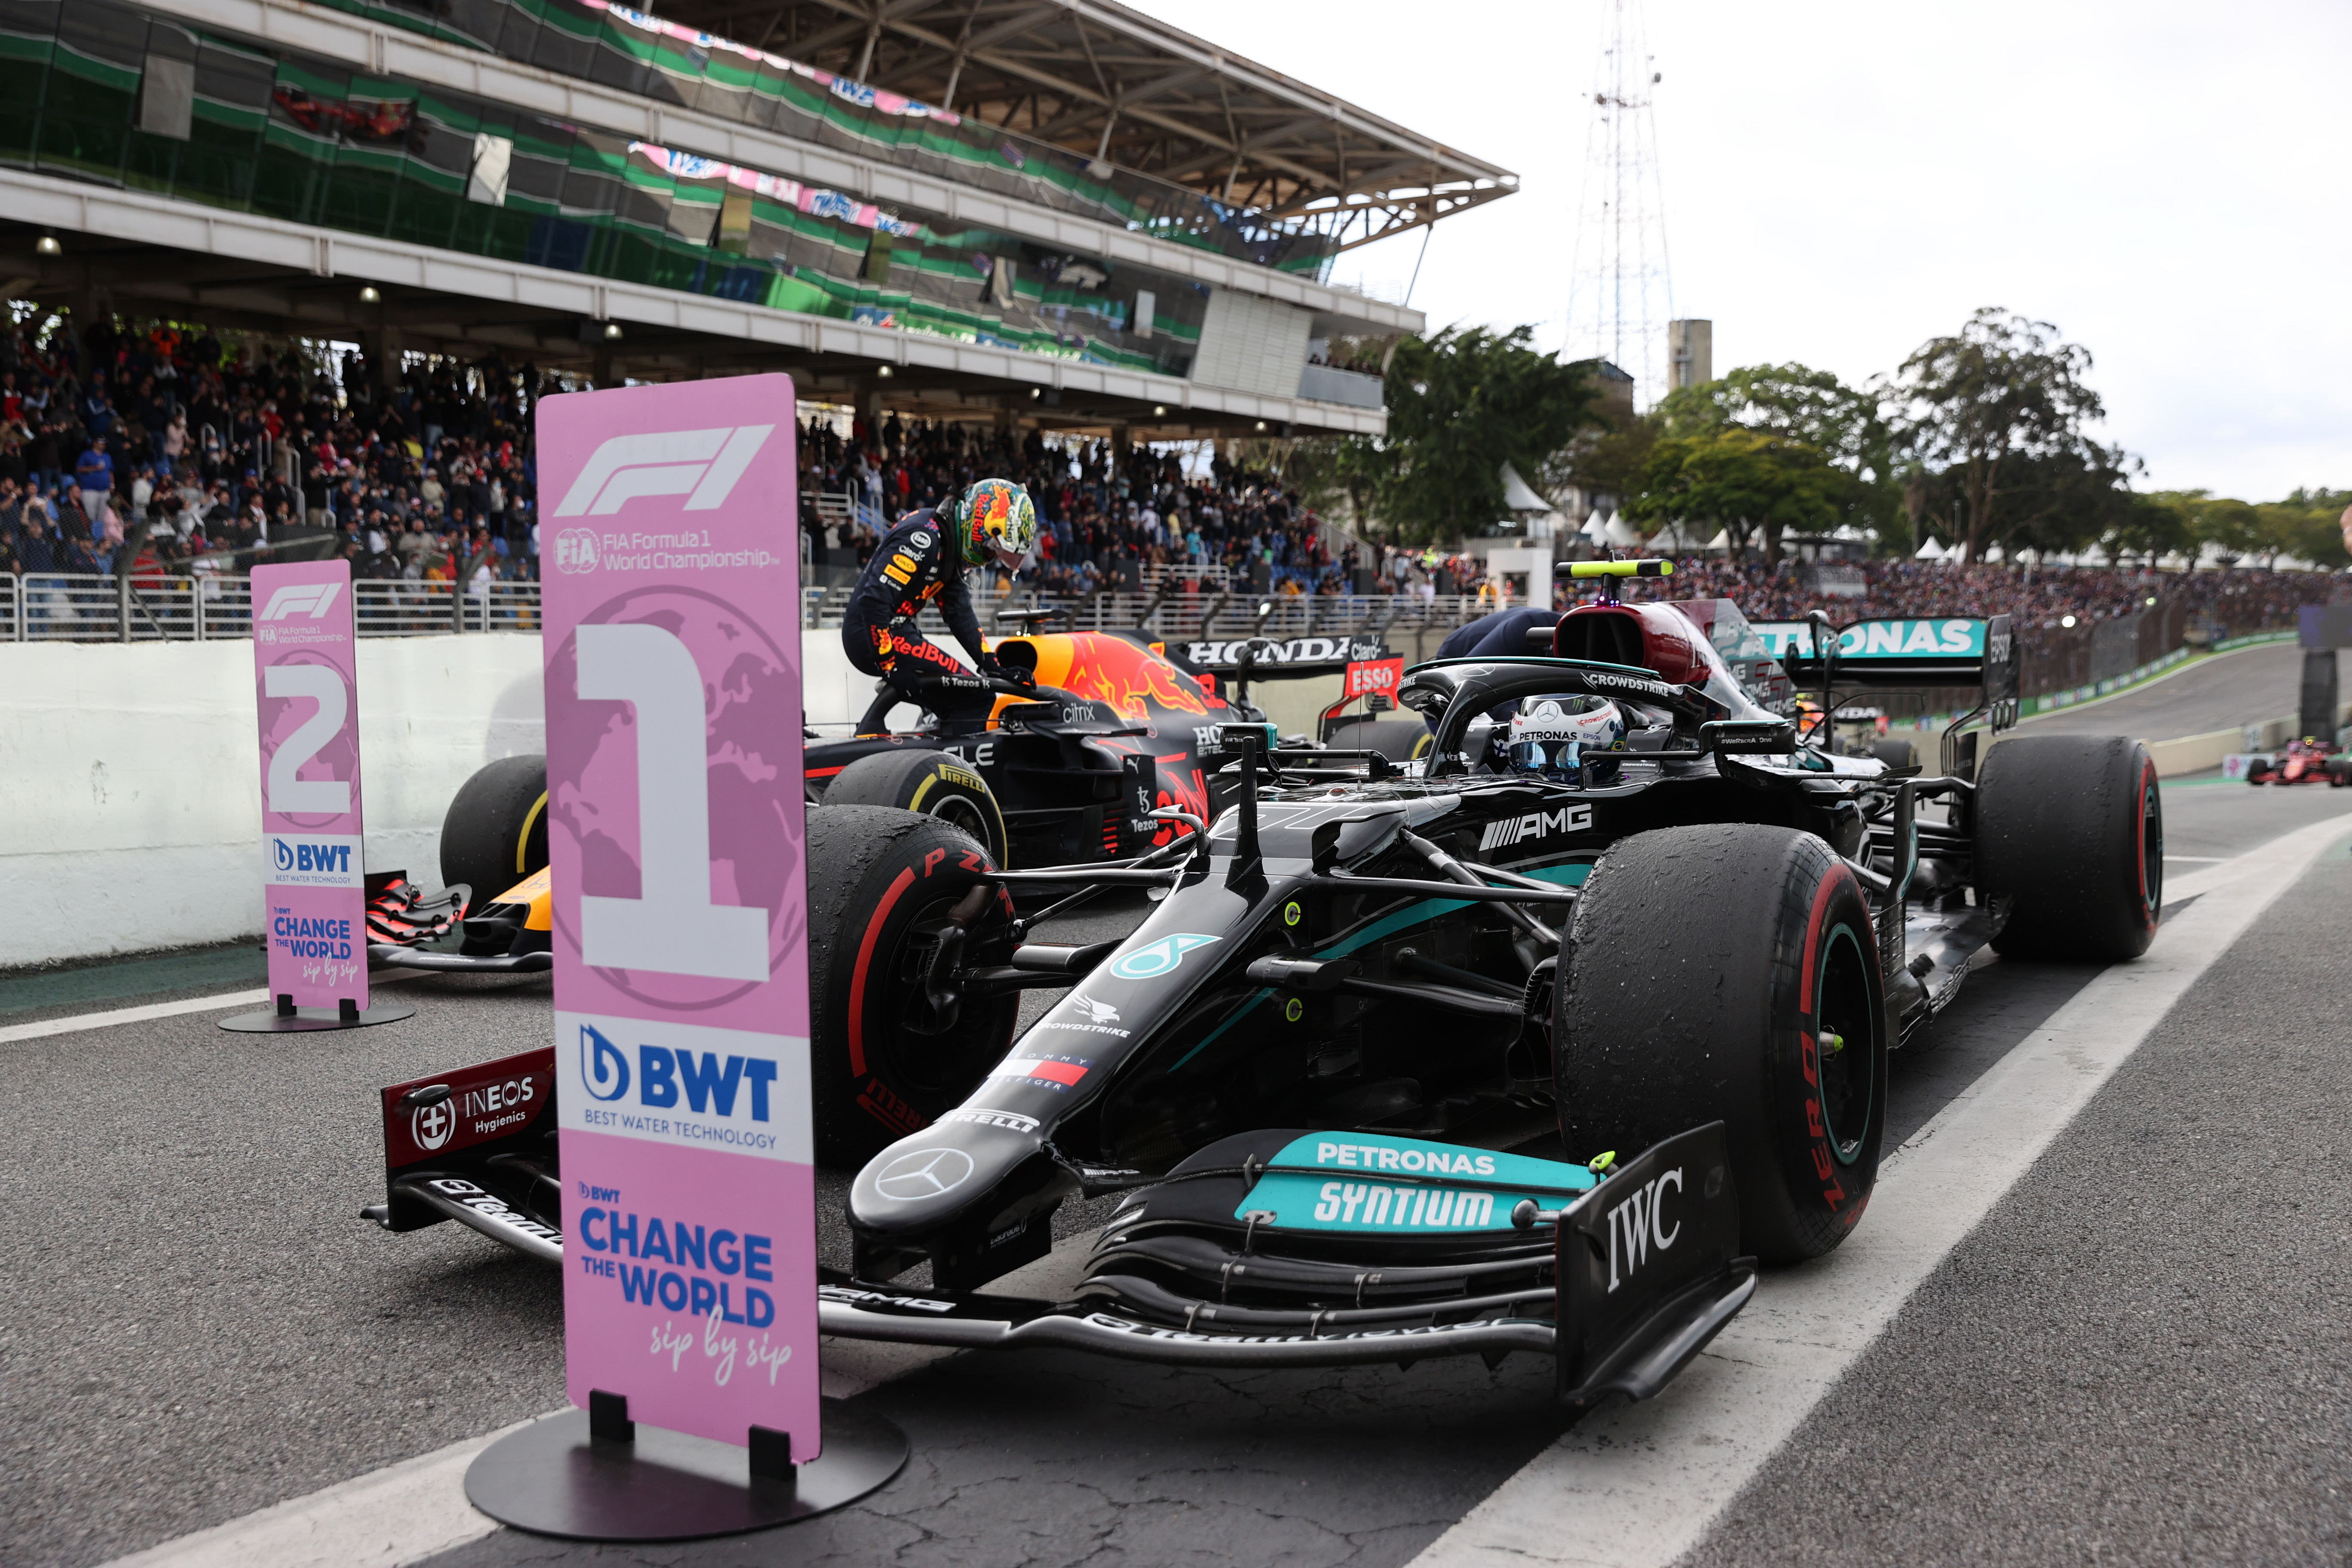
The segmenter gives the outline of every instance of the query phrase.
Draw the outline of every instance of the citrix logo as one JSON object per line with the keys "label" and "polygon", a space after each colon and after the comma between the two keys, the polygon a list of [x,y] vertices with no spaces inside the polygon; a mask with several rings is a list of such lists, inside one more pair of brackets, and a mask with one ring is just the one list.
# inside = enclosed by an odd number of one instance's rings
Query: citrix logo
{"label": "citrix logo", "polygon": [[264,622],[284,620],[299,614],[307,614],[312,620],[324,618],[342,585],[339,583],[282,585],[274,592],[258,618]]}
{"label": "citrix logo", "polygon": [[778,1063],[767,1058],[694,1051],[641,1043],[634,1066],[625,1052],[593,1026],[583,1025],[579,1042],[583,1079],[591,1098],[607,1103],[627,1096],[634,1078],[637,1104],[660,1110],[677,1108],[682,1097],[691,1113],[734,1117],[739,1098],[747,1100],[750,1117],[754,1123],[771,1121],[771,1089],[779,1079]]}
{"label": "citrix logo", "polygon": [[619,511],[629,500],[644,497],[687,496],[684,510],[715,510],[723,504],[774,428],[772,424],[622,436],[605,440],[590,458],[555,510],[556,516],[608,515]]}

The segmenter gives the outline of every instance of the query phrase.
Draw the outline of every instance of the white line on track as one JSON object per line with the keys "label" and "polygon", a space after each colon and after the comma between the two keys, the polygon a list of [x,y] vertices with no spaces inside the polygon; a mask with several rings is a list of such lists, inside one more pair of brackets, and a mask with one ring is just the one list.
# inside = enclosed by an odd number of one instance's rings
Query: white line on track
{"label": "white line on track", "polygon": [[[515,1427],[510,1426],[119,1559],[104,1568],[402,1568],[494,1532],[500,1526],[471,1507],[462,1489],[465,1473],[478,1452]],[[957,1352],[937,1347],[830,1340],[822,1344],[821,1392],[828,1398],[849,1398]],[[1076,1287],[1094,1238],[1090,1233],[1064,1238],[1047,1257],[1006,1275],[994,1288],[1012,1293],[1064,1297]]]}
{"label": "white line on track", "polygon": [[2352,817],[2340,816],[2290,833],[2237,858],[2169,883],[2167,900],[2198,899],[2166,925],[2142,960],[2106,969],[1886,1159],[1867,1217],[1851,1240],[1823,1260],[1767,1275],[1750,1305],[1662,1397],[1582,1423],[1519,1471],[1416,1558],[1412,1568],[1496,1568],[1498,1564],[1665,1565],[1689,1551],[1957,1244],[1979,1224],[2186,993],[2252,922],[2352,826]]}
{"label": "white line on track", "polygon": [[189,998],[88,1014],[81,1014],[0,1027],[0,1045],[192,1013],[217,1010],[269,1000],[267,987],[202,997]]}

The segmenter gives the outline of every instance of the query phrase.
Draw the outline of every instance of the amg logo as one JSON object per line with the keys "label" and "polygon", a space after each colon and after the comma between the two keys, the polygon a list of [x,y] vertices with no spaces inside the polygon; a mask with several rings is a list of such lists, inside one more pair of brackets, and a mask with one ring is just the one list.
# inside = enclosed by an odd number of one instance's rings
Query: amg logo
{"label": "amg logo", "polygon": [[557,516],[615,514],[630,500],[643,497],[686,496],[685,510],[713,510],[722,505],[773,429],[772,424],[743,426],[638,434],[610,438],[597,447],[554,510]]}
{"label": "amg logo", "polygon": [[1577,804],[1556,811],[1534,813],[1520,817],[1499,819],[1487,823],[1479,846],[1482,853],[1513,846],[1529,838],[1588,830],[1591,826],[1591,806]]}
{"label": "amg logo", "polygon": [[1675,1167],[1637,1189],[1631,1199],[1608,1211],[1610,1277],[1608,1289],[1612,1292],[1620,1287],[1621,1258],[1625,1281],[1648,1262],[1650,1247],[1654,1243],[1661,1255],[1674,1245],[1682,1227],[1679,1218],[1670,1231],[1661,1225],[1663,1192],[1670,1182],[1679,1194],[1684,1188],[1683,1170]]}

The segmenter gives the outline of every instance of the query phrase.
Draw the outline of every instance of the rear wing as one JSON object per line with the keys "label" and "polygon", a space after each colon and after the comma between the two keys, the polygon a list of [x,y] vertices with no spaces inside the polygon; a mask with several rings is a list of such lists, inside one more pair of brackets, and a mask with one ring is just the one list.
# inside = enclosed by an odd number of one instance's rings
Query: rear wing
{"label": "rear wing", "polygon": [[1255,637],[1192,641],[1170,645],[1170,652],[1189,668],[1250,680],[1259,680],[1345,675],[1351,665],[1398,658],[1378,637],[1308,636],[1281,640]]}
{"label": "rear wing", "polygon": [[[2018,652],[2010,616],[1990,617],[1873,618],[1840,629],[1828,676],[1838,690],[1967,687],[1980,687],[1986,704],[2015,703],[2019,687]],[[1797,684],[1819,690],[1825,674],[1809,622],[1754,622],[1754,626]]]}

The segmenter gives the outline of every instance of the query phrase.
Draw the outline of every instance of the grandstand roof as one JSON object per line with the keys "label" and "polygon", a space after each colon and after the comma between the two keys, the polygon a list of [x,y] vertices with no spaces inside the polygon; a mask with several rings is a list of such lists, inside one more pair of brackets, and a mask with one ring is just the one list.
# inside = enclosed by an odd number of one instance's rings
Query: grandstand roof
{"label": "grandstand roof", "polygon": [[1199,192],[1271,218],[1301,219],[1351,248],[1517,191],[1517,176],[1112,0],[664,0],[656,8],[669,18]]}

